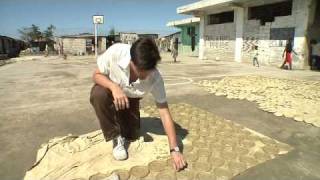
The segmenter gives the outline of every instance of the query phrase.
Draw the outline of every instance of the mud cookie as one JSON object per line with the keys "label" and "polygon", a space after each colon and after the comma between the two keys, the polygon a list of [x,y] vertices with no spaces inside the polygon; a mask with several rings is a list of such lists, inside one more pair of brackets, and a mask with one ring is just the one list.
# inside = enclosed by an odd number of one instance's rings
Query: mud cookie
{"label": "mud cookie", "polygon": [[231,171],[233,175],[236,175],[243,171],[247,168],[246,165],[246,164],[240,162],[232,161],[228,163],[228,166]]}
{"label": "mud cookie", "polygon": [[210,173],[203,172],[199,172],[196,176],[196,178],[194,179],[199,180],[215,180],[216,179],[215,176]]}
{"label": "mud cookie", "polygon": [[202,156],[206,157],[210,157],[211,156],[211,152],[213,152],[208,148],[199,148],[198,151],[198,156],[200,157],[204,157]]}
{"label": "mud cookie", "polygon": [[224,165],[225,161],[224,159],[217,157],[211,157],[210,160],[210,162],[214,168],[220,167]]}
{"label": "mud cookie", "polygon": [[185,154],[185,159],[186,157],[187,162],[195,162],[198,158],[198,153],[196,152],[190,152]]}
{"label": "mud cookie", "polygon": [[195,176],[193,171],[192,171],[182,170],[184,171],[180,171],[176,173],[176,176],[177,180],[194,180],[194,176]]}
{"label": "mud cookie", "polygon": [[89,180],[101,180],[106,178],[110,176],[110,174],[96,173],[98,174],[95,174],[89,177]]}
{"label": "mud cookie", "polygon": [[112,172],[118,175],[120,180],[128,180],[130,176],[130,175],[129,171],[125,170],[119,170],[121,169],[117,170],[116,170]]}
{"label": "mud cookie", "polygon": [[246,165],[247,167],[251,167],[257,165],[258,163],[256,159],[252,157],[248,156],[241,156],[239,159],[241,163],[247,164]]}
{"label": "mud cookie", "polygon": [[210,171],[211,167],[211,164],[207,162],[198,162],[198,161],[194,163],[194,169],[198,171],[201,171],[206,172]]}
{"label": "mud cookie", "polygon": [[148,166],[150,171],[155,172],[159,172],[165,169],[166,165],[167,165],[166,161],[159,160],[155,160],[155,161],[150,162]]}
{"label": "mud cookie", "polygon": [[141,178],[145,177],[149,174],[149,170],[147,166],[135,166],[131,168],[130,171],[130,175],[137,178]]}
{"label": "mud cookie", "polygon": [[279,148],[276,146],[265,146],[262,148],[265,153],[275,155],[279,153]]}
{"label": "mud cookie", "polygon": [[215,168],[213,172],[217,180],[230,180],[233,175],[232,174],[232,173],[227,170],[223,168]]}
{"label": "mud cookie", "polygon": [[271,159],[270,155],[269,155],[264,152],[256,152],[254,155],[255,159],[259,162],[263,162],[268,160]]}
{"label": "mud cookie", "polygon": [[176,180],[176,175],[174,171],[163,171],[159,173],[156,175],[156,180]]}

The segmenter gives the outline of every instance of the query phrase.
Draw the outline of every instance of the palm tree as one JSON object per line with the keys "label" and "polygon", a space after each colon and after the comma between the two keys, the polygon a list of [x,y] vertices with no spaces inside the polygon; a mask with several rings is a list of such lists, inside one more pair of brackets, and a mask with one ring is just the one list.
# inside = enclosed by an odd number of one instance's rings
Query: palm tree
{"label": "palm tree", "polygon": [[42,38],[42,32],[41,32],[39,27],[33,24],[32,23],[31,27],[25,27],[21,29],[18,30],[18,31],[20,34],[20,38],[25,41],[28,42],[39,40]]}
{"label": "palm tree", "polygon": [[54,34],[54,30],[57,28],[55,26],[51,24],[51,25],[47,27],[47,28],[43,33],[43,37],[48,41],[53,40]]}
{"label": "palm tree", "polygon": [[53,41],[54,35],[54,31],[56,28],[55,26],[51,24],[51,25],[47,27],[47,29],[43,32],[43,36],[45,39],[47,43],[48,47],[48,48],[53,49],[54,47],[54,39]]}

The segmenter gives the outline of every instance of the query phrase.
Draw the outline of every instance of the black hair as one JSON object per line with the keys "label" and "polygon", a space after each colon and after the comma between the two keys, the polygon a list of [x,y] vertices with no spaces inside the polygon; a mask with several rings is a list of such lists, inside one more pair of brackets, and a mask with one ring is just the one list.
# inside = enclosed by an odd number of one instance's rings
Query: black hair
{"label": "black hair", "polygon": [[285,50],[287,52],[291,53],[293,50],[293,45],[292,38],[289,38],[286,45]]}
{"label": "black hair", "polygon": [[145,70],[151,70],[155,68],[157,64],[161,59],[158,48],[155,42],[152,38],[140,38],[134,42],[130,50],[131,59],[134,64],[135,65],[136,65],[138,69]]}

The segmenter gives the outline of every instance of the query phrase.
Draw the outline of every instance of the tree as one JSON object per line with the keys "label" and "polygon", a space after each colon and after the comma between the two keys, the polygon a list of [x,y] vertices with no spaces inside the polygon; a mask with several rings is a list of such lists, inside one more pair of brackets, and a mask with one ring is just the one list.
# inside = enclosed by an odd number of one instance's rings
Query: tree
{"label": "tree", "polygon": [[109,32],[109,35],[115,35],[116,34],[115,29],[116,28],[112,27]]}
{"label": "tree", "polygon": [[31,40],[29,35],[29,31],[25,28],[21,28],[23,29],[19,29],[18,31],[20,34],[20,39],[24,41],[29,42]]}
{"label": "tree", "polygon": [[51,24],[51,25],[47,27],[47,28],[43,33],[43,37],[48,41],[53,40],[54,34],[54,30],[57,28],[55,26]]}
{"label": "tree", "polygon": [[34,41],[36,41],[44,38],[47,41],[53,41],[54,31],[56,28],[55,26],[51,24],[52,25],[48,26],[46,30],[42,32],[41,32],[39,27],[33,24],[32,23],[31,27],[25,27],[21,29],[18,30],[18,31],[20,34],[20,38],[25,41],[29,42]]}
{"label": "tree", "polygon": [[54,39],[53,41],[54,35],[54,31],[56,28],[55,26],[51,24],[51,25],[47,27],[47,29],[43,32],[43,36],[45,39],[49,48],[52,49],[54,48]]}
{"label": "tree", "polygon": [[18,30],[19,34],[20,33],[22,41],[23,40],[29,42],[41,39],[42,37],[42,32],[41,32],[39,27],[33,24],[32,23],[31,27],[25,27],[21,29]]}
{"label": "tree", "polygon": [[29,43],[32,47],[32,45],[38,46],[43,49],[44,45],[48,51],[54,48],[54,31],[56,28],[55,26],[51,24],[51,25],[47,27],[45,31],[42,32],[39,27],[33,24],[32,23],[31,27],[25,27],[21,29],[17,29],[20,34],[20,38],[25,41]]}
{"label": "tree", "polygon": [[42,38],[42,32],[41,32],[39,27],[33,24],[32,23],[31,29],[30,36],[32,40],[38,40]]}

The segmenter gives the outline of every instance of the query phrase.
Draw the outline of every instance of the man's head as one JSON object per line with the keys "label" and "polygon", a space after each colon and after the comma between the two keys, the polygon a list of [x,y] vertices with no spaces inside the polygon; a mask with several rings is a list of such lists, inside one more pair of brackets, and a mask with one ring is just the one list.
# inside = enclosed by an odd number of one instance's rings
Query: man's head
{"label": "man's head", "polygon": [[133,63],[135,67],[138,72],[139,79],[145,79],[151,71],[155,69],[157,64],[161,59],[158,49],[153,39],[149,38],[140,38],[132,44],[132,46],[130,50],[131,60]]}

